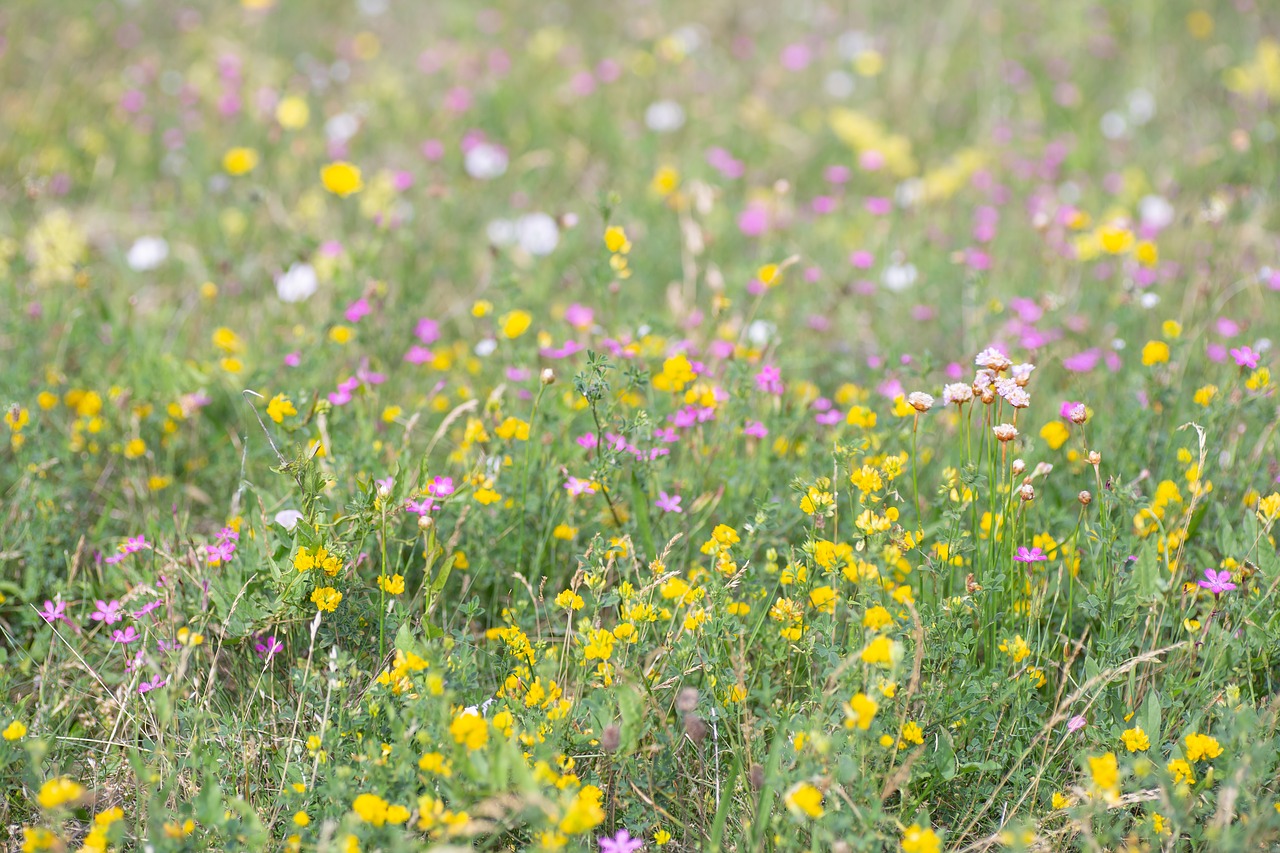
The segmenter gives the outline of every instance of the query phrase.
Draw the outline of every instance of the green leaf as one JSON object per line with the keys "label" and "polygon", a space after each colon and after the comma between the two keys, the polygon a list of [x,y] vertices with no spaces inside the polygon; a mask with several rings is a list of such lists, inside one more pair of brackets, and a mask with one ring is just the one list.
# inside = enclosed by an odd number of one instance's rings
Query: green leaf
{"label": "green leaf", "polygon": [[1162,739],[1161,698],[1158,692],[1152,689],[1148,694],[1144,702],[1141,715],[1142,725],[1144,730],[1154,744]]}

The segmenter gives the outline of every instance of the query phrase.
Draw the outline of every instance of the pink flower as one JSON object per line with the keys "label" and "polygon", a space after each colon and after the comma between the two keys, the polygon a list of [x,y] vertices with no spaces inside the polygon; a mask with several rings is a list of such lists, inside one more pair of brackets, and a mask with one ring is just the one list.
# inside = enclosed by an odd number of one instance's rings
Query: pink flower
{"label": "pink flower", "polygon": [[258,640],[255,644],[255,650],[264,660],[269,660],[276,654],[283,650],[283,644],[273,635]]}
{"label": "pink flower", "polygon": [[121,612],[120,614],[121,604],[117,599],[106,603],[102,600],[96,600],[96,609],[89,617],[94,621],[101,621],[108,625],[112,624],[123,619]]}
{"label": "pink flower", "polygon": [[760,421],[748,421],[744,427],[744,435],[755,438],[762,438],[768,435],[768,430]]}
{"label": "pink flower", "polygon": [[601,836],[598,840],[600,847],[600,853],[634,853],[643,847],[643,839],[631,837],[627,829],[620,829],[614,837]]}
{"label": "pink flower", "polygon": [[446,497],[454,493],[454,485],[451,477],[437,476],[433,480],[428,486],[428,493],[435,497]]}
{"label": "pink flower", "polygon": [[664,491],[660,491],[660,497],[655,503],[656,507],[668,513],[682,513],[683,511],[680,505],[682,497],[678,495],[670,495]]}
{"label": "pink flower", "polygon": [[372,312],[367,299],[362,297],[351,303],[345,310],[344,315],[348,322],[355,323]]}
{"label": "pink flower", "polygon": [[765,365],[754,378],[757,390],[775,395],[781,395],[784,390],[780,377],[780,371],[775,365]]}
{"label": "pink flower", "polygon": [[1049,558],[1044,554],[1040,548],[1033,548],[1029,550],[1025,547],[1019,547],[1016,555],[1014,559],[1018,562],[1028,563],[1045,561]]}
{"label": "pink flower", "polygon": [[1228,591],[1234,590],[1238,587],[1231,581],[1231,575],[1229,571],[1224,570],[1220,572],[1216,572],[1212,569],[1206,569],[1204,573],[1207,580],[1198,581],[1198,585],[1202,588],[1208,589],[1216,596]]}
{"label": "pink flower", "polygon": [[137,689],[140,694],[144,694],[167,684],[167,676],[157,675],[150,680],[142,682]]}
{"label": "pink flower", "polygon": [[569,476],[563,487],[568,491],[571,496],[576,496],[584,494],[594,494],[595,490],[592,484],[589,480],[583,480],[576,477]]}
{"label": "pink flower", "polygon": [[1068,721],[1067,726],[1068,732],[1073,733],[1085,727],[1087,720],[1083,715],[1078,715],[1073,717]]}
{"label": "pink flower", "polygon": [[1250,346],[1244,346],[1239,348],[1232,348],[1229,353],[1238,366],[1256,370],[1260,353],[1254,352]]}
{"label": "pink flower", "polygon": [[56,602],[49,600],[45,600],[43,610],[38,613],[46,622],[51,624],[56,621],[69,621],[65,615],[66,607],[66,603],[60,600]]}
{"label": "pink flower", "polygon": [[136,641],[141,638],[131,624],[123,630],[117,629],[112,633],[111,637],[113,642],[126,645]]}

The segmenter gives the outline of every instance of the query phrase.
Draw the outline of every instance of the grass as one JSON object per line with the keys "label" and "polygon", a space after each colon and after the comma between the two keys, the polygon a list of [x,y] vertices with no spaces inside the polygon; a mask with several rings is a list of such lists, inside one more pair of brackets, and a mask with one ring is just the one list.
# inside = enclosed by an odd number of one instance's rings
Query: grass
{"label": "grass", "polygon": [[514,4],[262,3],[93,5],[16,3],[0,14],[0,295],[0,519],[0,833],[16,849],[559,850],[946,851],[1269,850],[1280,845],[1276,413],[1270,358],[1279,329],[1275,142],[1280,56],[1266,5],[1184,2],[810,6],[651,3],[623,10]]}

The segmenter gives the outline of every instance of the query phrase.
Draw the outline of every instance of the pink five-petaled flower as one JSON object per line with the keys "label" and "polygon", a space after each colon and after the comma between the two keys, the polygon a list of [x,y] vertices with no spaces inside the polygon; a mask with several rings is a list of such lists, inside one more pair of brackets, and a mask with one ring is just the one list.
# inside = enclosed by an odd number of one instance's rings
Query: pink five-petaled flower
{"label": "pink five-petaled flower", "polygon": [[66,607],[66,602],[60,601],[55,602],[51,600],[45,600],[43,610],[38,613],[46,622],[51,624],[58,620],[69,621],[65,615]]}
{"label": "pink five-petaled flower", "polygon": [[1218,572],[1212,569],[1206,569],[1204,573],[1207,580],[1202,580],[1198,582],[1199,586],[1209,590],[1216,596],[1228,591],[1234,590],[1238,587],[1231,580],[1231,575],[1229,571],[1225,570]]}
{"label": "pink five-petaled flower", "polygon": [[643,839],[632,837],[626,829],[620,829],[614,837],[603,836],[598,839],[600,846],[600,853],[634,853],[643,847]]}
{"label": "pink five-petaled flower", "polygon": [[758,438],[762,438],[768,435],[768,430],[761,422],[755,421],[748,421],[743,430],[744,434],[750,437]]}
{"label": "pink five-petaled flower", "polygon": [[454,485],[451,477],[437,476],[433,480],[428,486],[428,493],[433,496],[441,498],[446,497],[454,493]]}
{"label": "pink five-petaled flower", "polygon": [[123,619],[123,615],[120,613],[121,605],[119,601],[115,600],[108,602],[101,600],[96,600],[96,609],[89,617],[95,621],[101,621],[108,625],[112,624]]}
{"label": "pink five-petaled flower", "polygon": [[132,625],[131,625],[122,630],[116,629],[112,634],[112,641],[121,644],[128,644],[138,640],[140,636]]}
{"label": "pink five-petaled flower", "polygon": [[595,489],[591,481],[587,480],[583,480],[576,477],[569,476],[563,487],[568,491],[571,496],[575,496],[583,494],[595,494]]}
{"label": "pink five-petaled flower", "polygon": [[260,656],[266,660],[270,660],[273,656],[283,650],[283,644],[273,635],[271,635],[259,640],[255,644],[255,650]]}
{"label": "pink five-petaled flower", "polygon": [[1014,561],[1028,563],[1045,561],[1049,558],[1037,547],[1030,549],[1023,547],[1019,547]]}
{"label": "pink five-petaled flower", "polygon": [[670,495],[664,491],[660,491],[660,497],[655,503],[656,507],[670,513],[682,513],[683,511],[680,505],[682,497],[678,495]]}
{"label": "pink five-petaled flower", "polygon": [[1078,715],[1068,719],[1067,728],[1069,732],[1073,733],[1085,727],[1087,722],[1085,717],[1082,715]]}
{"label": "pink five-petaled flower", "polygon": [[164,686],[167,682],[167,677],[162,675],[157,675],[148,681],[143,681],[139,686],[137,691],[141,694],[145,694],[159,687]]}
{"label": "pink five-petaled flower", "polygon": [[1231,348],[1230,354],[1238,366],[1253,369],[1257,368],[1259,353],[1255,352],[1250,346],[1244,346],[1239,348]]}
{"label": "pink five-petaled flower", "polygon": [[229,560],[234,556],[236,549],[236,544],[228,540],[221,540],[213,545],[207,546],[206,559],[207,563],[216,565]]}

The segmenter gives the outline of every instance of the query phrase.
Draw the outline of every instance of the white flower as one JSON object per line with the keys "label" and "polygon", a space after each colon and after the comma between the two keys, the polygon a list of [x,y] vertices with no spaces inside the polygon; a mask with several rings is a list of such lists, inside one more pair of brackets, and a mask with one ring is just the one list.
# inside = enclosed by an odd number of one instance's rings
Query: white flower
{"label": "white flower", "polygon": [[144,236],[137,239],[128,251],[126,258],[128,266],[135,271],[148,271],[159,267],[168,256],[169,252],[168,244],[162,237],[154,236]]}
{"label": "white flower", "polygon": [[954,383],[944,386],[943,391],[943,397],[944,405],[953,403],[962,404],[971,401],[975,395],[973,389],[970,385],[963,383]]}
{"label": "white flower", "polygon": [[482,142],[468,149],[464,158],[464,167],[468,175],[479,180],[492,180],[504,174],[507,170],[509,163],[509,158],[505,150],[498,146],[487,142]]}
{"label": "white flower", "polygon": [[315,269],[308,263],[294,263],[286,272],[277,279],[276,285],[279,298],[284,302],[293,303],[304,301],[312,296],[318,288],[318,281]]}
{"label": "white flower", "polygon": [[1007,442],[1012,440],[1018,436],[1018,431],[1016,427],[1010,424],[1000,424],[993,427],[993,431],[997,439],[1003,442]]}
{"label": "white flower", "polygon": [[1153,228],[1166,228],[1174,222],[1174,206],[1163,196],[1143,196],[1142,201],[1138,201],[1138,219],[1142,220],[1142,224],[1149,225]]}
{"label": "white flower", "polygon": [[760,347],[767,345],[774,335],[776,331],[776,325],[768,321],[762,320],[755,320],[747,327],[746,334],[747,338],[753,346]]}
{"label": "white flower", "polygon": [[1010,367],[1011,363],[1010,359],[996,348],[990,347],[980,352],[975,359],[975,364],[980,367],[986,368],[994,373],[998,373]]}
{"label": "white flower", "polygon": [[515,224],[518,244],[528,253],[535,256],[544,256],[549,254],[558,246],[559,236],[559,229],[554,219],[548,213],[536,212],[522,217]]}
{"label": "white flower", "polygon": [[325,125],[325,133],[328,140],[337,143],[344,143],[354,136],[359,129],[359,118],[349,113],[340,113],[329,119]]}
{"label": "white flower", "polygon": [[914,284],[918,276],[916,267],[909,263],[903,263],[889,265],[883,272],[882,280],[886,288],[894,292],[901,292]]}
{"label": "white flower", "polygon": [[913,408],[918,412],[927,412],[933,405],[934,399],[931,395],[921,392],[912,392],[907,396],[906,401]]}
{"label": "white flower", "polygon": [[478,356],[483,358],[492,354],[497,348],[497,343],[496,339],[490,338],[484,338],[477,342],[474,347],[474,353]]}
{"label": "white flower", "polygon": [[496,246],[506,246],[515,242],[518,235],[516,223],[511,220],[502,218],[490,221],[486,228],[486,234],[489,241]]}
{"label": "white flower", "polygon": [[274,521],[283,527],[287,530],[292,531],[296,525],[304,516],[302,512],[292,509],[279,511],[274,517]]}
{"label": "white flower", "polygon": [[1025,386],[1029,381],[1031,374],[1035,370],[1035,365],[1028,363],[1014,365],[1011,369],[1011,374],[1013,379],[1020,386]]}
{"label": "white flower", "polygon": [[672,100],[662,100],[652,103],[645,111],[645,124],[651,130],[658,133],[664,133],[673,132],[681,128],[685,122],[685,111],[678,103]]}

